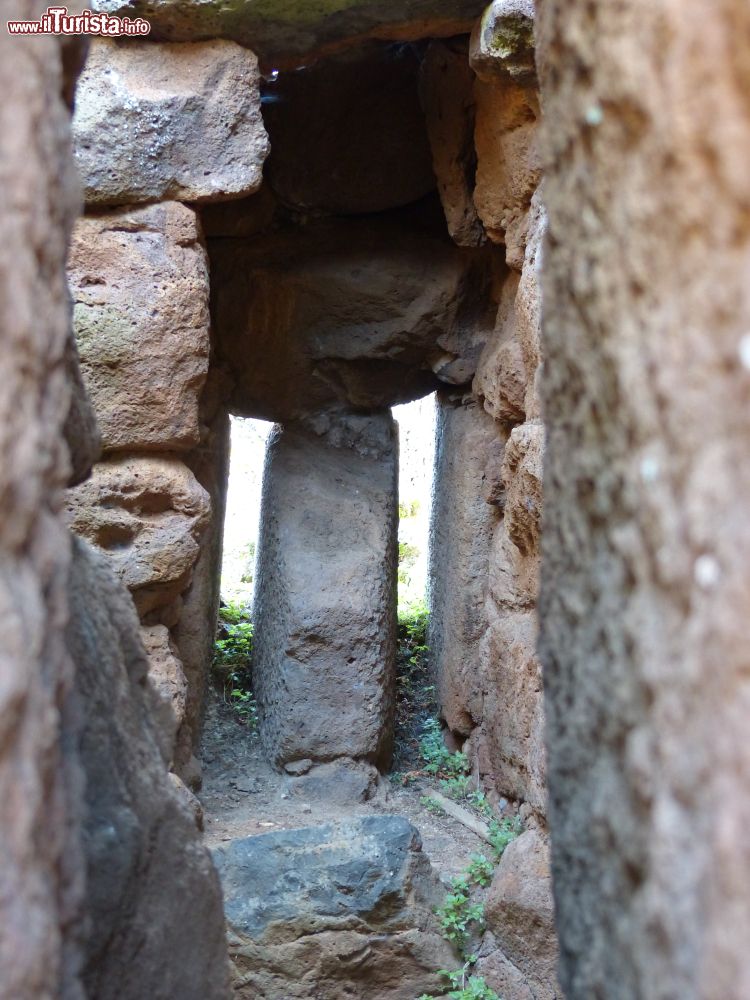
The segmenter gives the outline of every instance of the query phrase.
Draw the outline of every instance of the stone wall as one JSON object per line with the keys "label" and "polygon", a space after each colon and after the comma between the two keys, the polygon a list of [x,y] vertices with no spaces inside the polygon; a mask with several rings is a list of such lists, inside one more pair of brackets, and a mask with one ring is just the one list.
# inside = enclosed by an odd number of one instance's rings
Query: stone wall
{"label": "stone wall", "polygon": [[[197,211],[173,199],[201,202],[246,195],[258,189],[268,144],[260,113],[258,63],[252,53],[226,41],[173,45],[117,44],[96,40],[80,82],[73,125],[76,158],[83,177],[89,214],[78,221],[70,254],[69,276],[74,302],[74,323],[84,382],[91,397],[101,431],[104,456],[90,479],[70,494],[68,506],[73,530],[104,550],[135,600],[151,655],[151,679],[162,696],[162,713],[171,744],[169,756],[175,771],[195,786],[201,778],[193,750],[199,736],[218,600],[218,575],[228,452],[228,428],[222,379],[208,374],[211,353],[208,261]],[[104,84],[115,73],[117,87]]]}
{"label": "stone wall", "polygon": [[[66,584],[71,544],[59,517],[63,489],[73,472],[63,437],[73,387],[63,374],[70,319],[64,273],[66,241],[79,198],[69,150],[69,115],[62,98],[64,82],[61,49],[56,39],[17,39],[0,32],[0,83],[5,97],[0,108],[0,159],[3,181],[0,221],[4,238],[0,250],[0,342],[4,374],[0,384],[0,566],[0,604],[3,621],[3,649],[0,667],[0,821],[3,849],[0,876],[0,975],[3,995],[24,998],[61,996],[68,1000],[81,1000],[78,941],[68,931],[77,917],[83,892],[80,841],[75,828],[80,816],[81,776],[76,762],[64,759],[59,736],[70,693],[74,668],[65,644]],[[3,11],[6,17],[30,17],[33,4],[24,0],[9,0]]]}
{"label": "stone wall", "polygon": [[543,819],[546,810],[541,671],[535,652],[543,437],[537,378],[541,364],[539,272],[545,215],[537,189],[540,177],[536,130],[539,111],[533,62],[533,9],[528,4],[507,2],[491,4],[468,42],[432,42],[424,64],[422,88],[441,199],[451,233],[457,243],[496,245],[493,290],[495,314],[469,383],[452,393],[441,393],[432,548],[431,645],[443,716],[449,729],[464,742],[482,780],[496,795],[526,803]]}
{"label": "stone wall", "polygon": [[[16,999],[166,996],[221,998],[227,996],[227,961],[218,882],[179,784],[172,786],[151,714],[152,689],[146,682],[147,661],[131,596],[105,565],[66,529],[63,516],[64,486],[83,483],[98,453],[98,436],[79,373],[65,279],[65,253],[79,198],[70,146],[69,103],[81,54],[78,43],[0,36],[0,70],[4,99],[0,115],[0,163],[5,193],[0,209],[6,252],[0,255],[0,334],[4,363],[0,476],[3,516],[0,531],[0,597],[4,628],[0,709],[0,778],[3,861],[0,867],[0,992]],[[4,11],[9,16],[32,17],[32,5],[15,0]],[[170,966],[174,949],[183,949],[182,958]]]}
{"label": "stone wall", "polygon": [[655,4],[553,0],[542,7],[540,45],[550,228],[544,267],[544,399],[547,427],[541,614],[548,726],[550,813],[563,988],[569,997],[679,997],[739,1000],[750,993],[750,962],[746,945],[750,917],[749,744],[747,737],[747,619],[750,551],[748,427],[750,235],[746,163],[750,149],[748,90],[750,12],[743,2]]}
{"label": "stone wall", "polygon": [[140,639],[138,618],[129,595],[103,555],[76,537],[68,586],[70,613],[67,642],[77,668],[72,698],[75,716],[64,738],[76,746],[85,781],[82,831],[85,865],[84,915],[81,927],[82,981],[88,998],[100,1000],[141,1000],[144,996],[223,1000],[229,993],[228,968],[221,893],[209,853],[202,845],[186,789],[172,782],[168,773],[169,751],[158,709],[154,711],[154,692],[148,683],[149,661]]}
{"label": "stone wall", "polygon": [[517,0],[492,3],[475,27],[470,41],[432,42],[424,62],[422,87],[440,195],[450,233],[458,245],[495,245],[494,285],[495,317],[469,384],[441,396],[431,548],[430,646],[442,715],[450,736],[468,755],[478,781],[496,802],[513,801],[529,827],[495,874],[487,910],[491,934],[483,946],[479,967],[488,984],[508,1000],[523,1000],[531,996],[553,1000],[561,992],[556,978],[556,945],[549,860],[542,668],[536,652],[544,436],[538,380],[542,369],[540,275],[546,219],[540,191],[539,104],[534,63],[534,5]]}

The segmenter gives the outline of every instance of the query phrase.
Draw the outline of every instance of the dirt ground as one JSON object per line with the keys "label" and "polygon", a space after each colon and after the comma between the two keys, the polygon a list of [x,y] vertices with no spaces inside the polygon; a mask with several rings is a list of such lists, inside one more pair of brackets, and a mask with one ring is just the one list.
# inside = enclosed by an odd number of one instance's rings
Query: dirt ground
{"label": "dirt ground", "polygon": [[[421,833],[424,849],[440,877],[446,881],[465,870],[472,854],[489,852],[487,846],[474,834],[448,816],[435,814],[421,804],[420,799],[436,787],[436,782],[425,775],[416,777],[406,786],[388,777],[381,778],[377,794],[368,802],[343,805],[322,801],[305,801],[289,793],[294,779],[276,772],[263,758],[257,733],[239,721],[234,711],[216,694],[211,694],[202,748],[203,786],[199,795],[204,811],[205,841],[211,847],[225,841],[274,831],[322,824],[352,815],[397,814],[406,816]],[[401,745],[397,758],[400,767],[409,763],[415,748],[412,737],[410,748]]]}

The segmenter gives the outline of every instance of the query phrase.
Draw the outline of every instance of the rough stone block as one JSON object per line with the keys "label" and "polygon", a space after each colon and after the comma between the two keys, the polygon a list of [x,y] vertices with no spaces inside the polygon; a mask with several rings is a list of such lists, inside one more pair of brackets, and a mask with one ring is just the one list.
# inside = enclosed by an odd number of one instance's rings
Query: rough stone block
{"label": "rough stone block", "polygon": [[477,157],[476,185],[474,193],[475,206],[490,239],[506,245],[506,259],[509,266],[520,271],[522,267],[529,224],[528,213],[532,197],[540,181],[541,163],[537,132],[539,112],[538,96],[534,90],[518,85],[507,74],[489,80],[477,79],[475,86],[476,109],[475,142]]}
{"label": "rough stone block", "polygon": [[161,742],[165,746],[168,759],[172,762],[177,732],[184,719],[187,700],[187,683],[182,665],[165,626],[156,625],[141,628],[141,636],[148,659],[148,677],[156,697],[155,708],[155,717]]}
{"label": "rough stone block", "polygon": [[536,82],[535,69],[534,29],[535,8],[534,0],[493,0],[475,25],[471,37],[470,56],[471,66],[480,77],[508,74],[517,82],[532,84]]}
{"label": "rough stone block", "polygon": [[[438,380],[470,382],[487,335],[483,315],[490,303],[488,262],[458,249],[445,239],[444,224],[438,209],[437,219],[417,220],[412,216],[320,220],[302,228],[288,228],[259,239],[214,239],[210,244],[213,315],[218,357],[236,379],[231,401],[235,412],[287,422],[320,410],[336,408],[371,411],[421,397],[441,385]],[[462,372],[459,378],[442,372],[457,361]]]}
{"label": "rough stone block", "polygon": [[73,126],[74,152],[84,183],[87,204],[108,206],[174,199],[199,202],[251,194],[261,186],[263,163],[269,148],[260,109],[259,72],[254,54],[232,42],[217,40],[192,44],[157,44],[129,39],[123,44],[104,38],[94,38],[77,90]]}
{"label": "rough stone block", "polygon": [[392,741],[396,607],[397,461],[396,429],[390,414],[321,417],[314,427],[290,426],[273,430],[267,446],[255,610],[255,682],[259,705],[261,738],[271,758],[280,766],[301,759],[324,761],[340,757],[360,758],[383,766],[388,762]]}
{"label": "rough stone block", "polygon": [[179,997],[188,1000],[226,1000],[227,968],[220,887],[208,853],[201,845],[195,819],[171,784],[154,725],[146,682],[148,663],[139,635],[139,623],[126,590],[115,577],[104,556],[76,538],[69,587],[71,615],[67,640],[76,669],[75,694],[79,705],[80,729],[67,733],[67,744],[77,747],[85,778],[85,816],[83,838],[87,873],[85,906],[86,926],[83,979],[87,995],[103,1000],[141,1000],[145,997]]}
{"label": "rough stone block", "polygon": [[185,450],[198,444],[200,437],[198,403],[208,373],[209,351],[208,267],[197,218],[191,209],[174,202],[83,218],[76,223],[69,258],[69,279],[74,305],[74,327],[85,385],[94,407],[105,451],[140,450]]}
{"label": "rough stone block", "polygon": [[476,164],[474,141],[475,102],[474,97],[474,76],[468,63],[468,47],[465,41],[436,42],[430,44],[423,60],[420,91],[426,119],[435,175],[449,233],[459,246],[476,246],[484,242],[485,236],[473,199]]}
{"label": "rough stone block", "polygon": [[269,67],[286,61],[292,66],[299,65],[303,56],[322,50],[340,47],[342,42],[371,35],[400,42],[437,37],[448,37],[468,33],[485,6],[486,0],[409,0],[408,5],[400,0],[298,0],[207,0],[101,0],[92,0],[92,9],[150,18],[154,33],[163,39],[186,40],[219,36],[233,39],[257,52]]}
{"label": "rough stone block", "polygon": [[234,963],[236,996],[241,1000],[343,1000],[354,995],[361,1000],[411,1000],[425,992],[437,992],[442,986],[436,970],[458,964],[451,948],[441,936],[432,909],[441,903],[445,893],[421,848],[419,833],[401,816],[369,816],[324,826],[249,837],[213,851],[221,878],[230,933],[230,955]]}
{"label": "rough stone block", "polygon": [[[495,963],[505,979],[508,971],[503,965],[509,961],[521,974],[530,988],[530,995],[539,1000],[554,1000],[563,995],[556,978],[557,946],[548,838],[539,829],[529,829],[507,847],[496,870],[485,904],[485,920],[499,947],[503,961],[489,959],[486,966],[480,960],[478,972],[491,973]],[[492,975],[487,975],[491,986]]]}
{"label": "rough stone block", "polygon": [[68,493],[67,502],[69,521],[74,531],[106,552],[115,571],[130,591],[144,623],[173,625],[176,619],[175,604],[190,583],[194,566],[199,555],[199,542],[210,516],[210,498],[187,467],[175,459],[123,457],[96,464],[90,479]]}

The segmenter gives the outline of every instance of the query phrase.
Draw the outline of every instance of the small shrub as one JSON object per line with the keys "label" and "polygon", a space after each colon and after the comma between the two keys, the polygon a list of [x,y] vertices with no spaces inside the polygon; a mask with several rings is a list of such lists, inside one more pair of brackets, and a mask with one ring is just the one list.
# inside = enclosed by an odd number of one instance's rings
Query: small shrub
{"label": "small shrub", "polygon": [[414,663],[418,657],[423,656],[427,651],[427,631],[429,619],[429,610],[423,601],[399,608],[398,619],[398,639],[400,652],[406,655],[410,662]]}
{"label": "small shrub", "polygon": [[441,780],[440,785],[442,790],[447,796],[456,800],[468,799],[471,785],[471,777],[468,775],[459,775],[457,776]]}
{"label": "small shrub", "polygon": [[519,817],[501,819],[499,820],[492,820],[489,824],[489,829],[490,843],[497,860],[501,858],[504,851],[511,842],[519,836],[522,831],[522,823]]}
{"label": "small shrub", "polygon": [[420,799],[420,804],[429,811],[437,815],[445,815],[445,811],[438,801],[430,796],[422,796]]}
{"label": "small shrub", "polygon": [[467,943],[471,927],[473,924],[478,931],[484,927],[484,908],[482,903],[472,903],[470,899],[470,889],[467,877],[456,877],[451,884],[451,890],[446,897],[444,903],[436,912],[444,936],[463,952]]}
{"label": "small shrub", "polygon": [[230,602],[220,607],[218,629],[218,636],[214,644],[214,654],[213,665],[215,674],[221,681],[224,698],[234,709],[239,719],[251,729],[257,724],[257,708],[251,685],[251,665],[253,634],[253,625],[249,617],[249,610],[236,602]]}
{"label": "small shrub", "polygon": [[214,644],[214,666],[249,666],[252,653],[252,644],[254,628],[249,616],[249,610],[236,602],[230,602],[221,606],[219,613],[218,636]]}
{"label": "small shrub", "polygon": [[470,881],[481,887],[485,887],[489,885],[492,879],[494,868],[493,863],[483,855],[472,855],[471,862],[467,871],[467,875]]}
{"label": "small shrub", "polygon": [[398,507],[399,515],[399,519],[408,519],[416,517],[419,512],[421,506],[420,501],[416,499],[408,502],[403,501],[399,503]]}
{"label": "small shrub", "polygon": [[452,752],[445,747],[442,738],[440,725],[437,719],[429,719],[424,725],[422,738],[420,742],[420,751],[425,765],[424,769],[427,773],[439,776],[445,779],[457,778],[468,774],[470,768],[467,756],[460,751]]}
{"label": "small shrub", "polygon": [[486,794],[480,790],[476,790],[469,793],[466,797],[468,802],[479,812],[488,818],[492,819],[496,816],[488,800]]}
{"label": "small shrub", "polygon": [[418,547],[407,542],[400,541],[398,544],[398,568],[397,575],[399,583],[407,585],[411,582],[410,570],[415,566],[421,552]]}
{"label": "small shrub", "polygon": [[[476,956],[471,955],[462,969],[454,971],[448,970],[440,970],[439,975],[443,976],[453,988],[447,996],[453,1000],[503,1000],[497,993],[490,988],[482,977],[470,975],[469,970],[476,962]],[[417,1000],[439,1000],[431,995],[423,994]]]}

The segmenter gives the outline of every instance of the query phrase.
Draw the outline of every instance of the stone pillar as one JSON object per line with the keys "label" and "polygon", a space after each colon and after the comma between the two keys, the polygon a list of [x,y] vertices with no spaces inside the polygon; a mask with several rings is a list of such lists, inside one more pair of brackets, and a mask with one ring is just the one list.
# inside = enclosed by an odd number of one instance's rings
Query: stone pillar
{"label": "stone pillar", "polygon": [[270,757],[279,766],[303,760],[323,762],[347,757],[387,767],[392,749],[396,612],[398,449],[396,428],[390,414],[321,416],[307,425],[276,426],[269,439],[265,470],[255,612],[255,683],[259,704],[261,737]]}
{"label": "stone pillar", "polygon": [[544,186],[550,226],[544,262],[544,399],[547,440],[540,616],[547,713],[552,852],[563,987],[568,998],[744,1000],[750,993],[750,738],[748,609],[750,605],[750,185],[750,8],[744,0],[645,4],[639,0],[549,0],[540,6],[540,57],[548,171]]}
{"label": "stone pillar", "polygon": [[494,421],[474,400],[467,405],[452,402],[446,393],[439,398],[434,495],[430,544],[430,638],[431,662],[436,681],[442,714],[450,730],[466,737],[481,719],[480,641],[487,629],[485,604],[488,586],[489,552],[495,515],[485,496],[484,485],[487,467],[497,447],[499,431]]}

